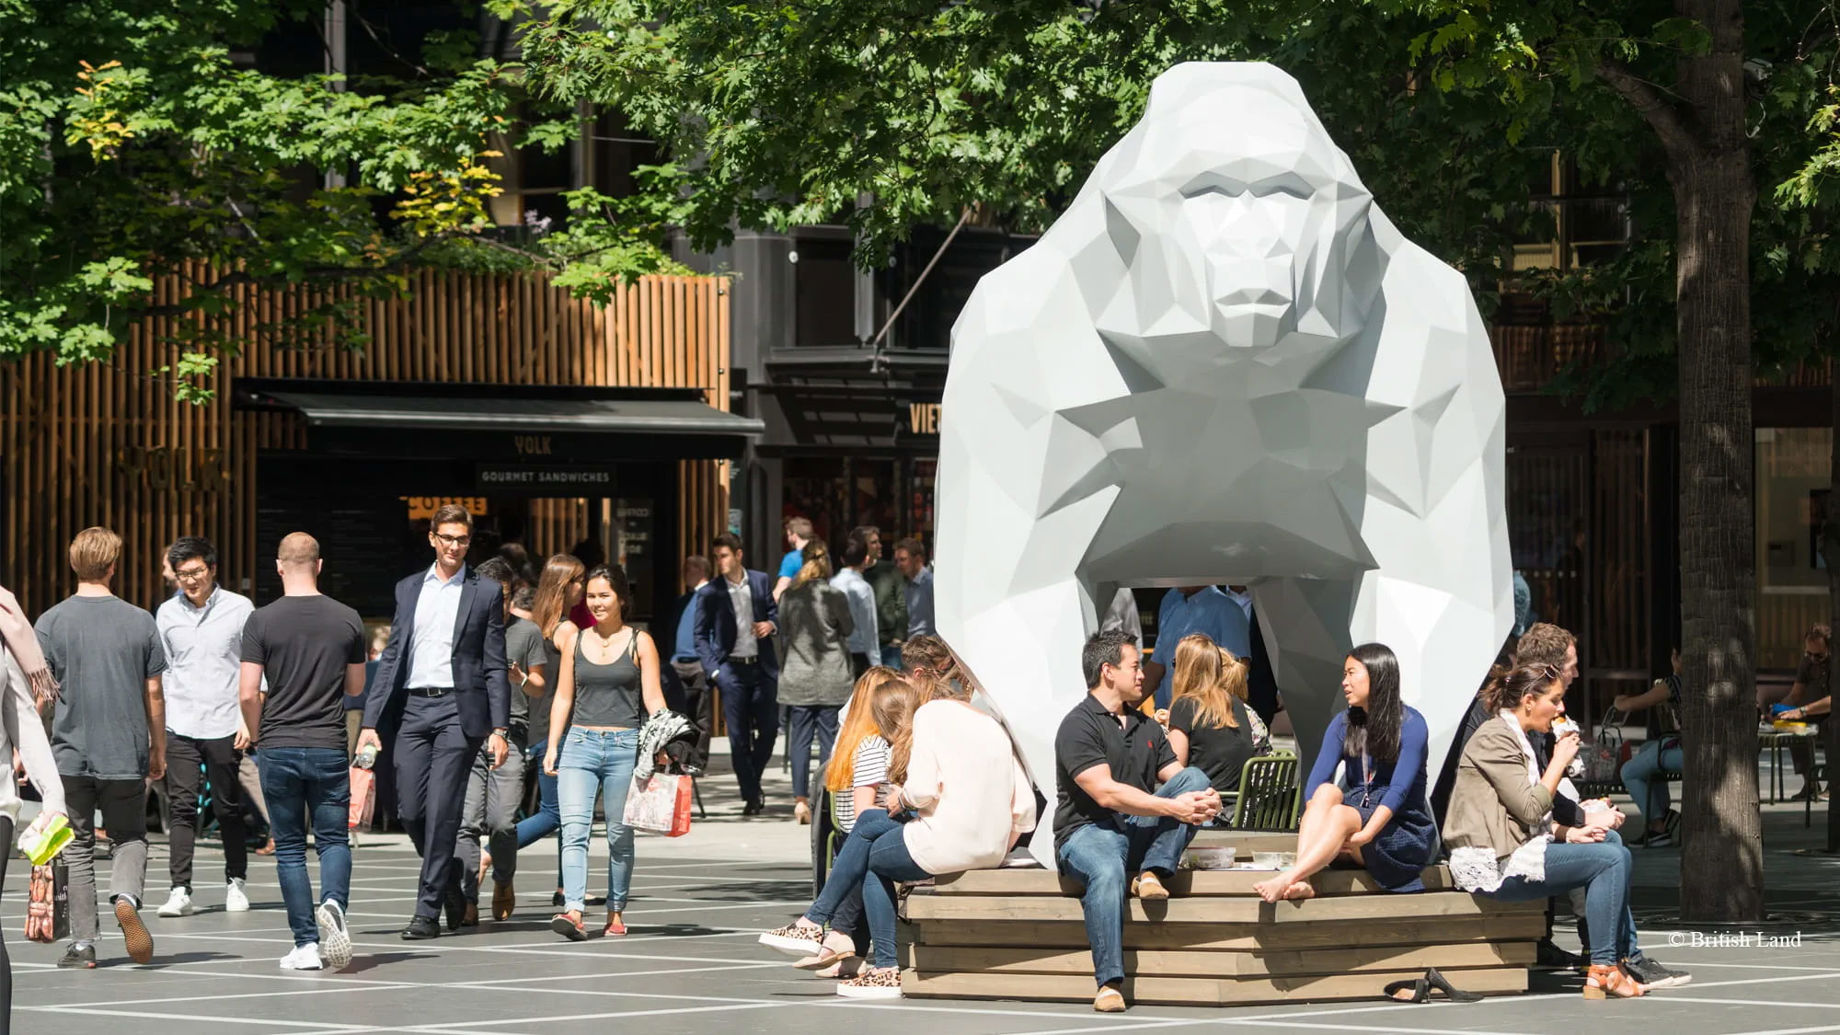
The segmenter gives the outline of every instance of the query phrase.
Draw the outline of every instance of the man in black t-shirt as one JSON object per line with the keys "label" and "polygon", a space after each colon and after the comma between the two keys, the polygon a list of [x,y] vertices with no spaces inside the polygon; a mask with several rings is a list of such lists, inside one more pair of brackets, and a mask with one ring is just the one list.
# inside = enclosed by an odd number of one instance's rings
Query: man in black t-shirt
{"label": "man in black t-shirt", "polygon": [[1143,900],[1163,900],[1170,895],[1162,881],[1173,873],[1198,826],[1217,816],[1221,799],[1202,770],[1178,764],[1160,724],[1137,710],[1146,694],[1140,652],[1128,633],[1098,632],[1086,641],[1082,662],[1090,692],[1061,722],[1055,741],[1058,802],[1054,823],[1057,859],[1062,871],[1084,883],[1082,905],[1098,986],[1093,1008],[1102,1012],[1124,1011],[1122,945],[1127,872],[1137,872],[1128,890]]}
{"label": "man in black t-shirt", "polygon": [[[363,625],[354,610],[318,593],[319,543],[299,531],[283,538],[276,558],[285,596],[253,612],[242,635],[240,703],[247,728],[256,731],[263,793],[269,809],[278,875],[295,947],[279,964],[285,970],[340,969],[351,961],[351,944],[345,921],[352,864],[347,829],[350,794],[344,699],[363,693],[366,653]],[[311,817],[320,865],[321,899],[316,911],[305,863],[306,824]]]}

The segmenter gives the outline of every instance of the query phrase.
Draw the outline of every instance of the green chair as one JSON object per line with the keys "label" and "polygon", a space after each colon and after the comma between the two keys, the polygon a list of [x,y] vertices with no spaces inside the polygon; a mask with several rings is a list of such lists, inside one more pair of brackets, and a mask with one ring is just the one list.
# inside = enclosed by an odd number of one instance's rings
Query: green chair
{"label": "green chair", "polygon": [[1231,830],[1292,831],[1297,829],[1300,815],[1299,758],[1291,752],[1247,759],[1242,768],[1238,795],[1230,825]]}

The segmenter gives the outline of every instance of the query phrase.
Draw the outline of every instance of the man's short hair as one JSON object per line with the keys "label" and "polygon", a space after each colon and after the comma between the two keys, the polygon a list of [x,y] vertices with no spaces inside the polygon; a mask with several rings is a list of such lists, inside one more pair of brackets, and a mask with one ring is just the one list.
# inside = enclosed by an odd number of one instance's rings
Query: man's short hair
{"label": "man's short hair", "polygon": [[470,512],[463,506],[452,504],[440,506],[433,514],[430,525],[430,531],[434,530],[445,524],[462,524],[470,531],[474,525]]}
{"label": "man's short hair", "polygon": [[706,578],[710,571],[710,562],[707,556],[699,554],[692,554],[684,557],[683,568],[692,569]]}
{"label": "man's short hair", "polygon": [[739,536],[731,532],[724,532],[714,537],[712,541],[712,550],[726,547],[732,552],[738,555],[744,554],[744,550]]}
{"label": "man's short hair", "polygon": [[277,551],[277,561],[290,567],[313,564],[320,559],[320,545],[314,537],[304,532],[294,532],[282,538]]}
{"label": "man's short hair", "polygon": [[787,534],[802,539],[813,539],[813,524],[809,518],[801,516],[797,516],[786,519],[785,528]]}
{"label": "man's short hair", "polygon": [[1103,665],[1118,667],[1122,665],[1122,651],[1124,647],[1138,648],[1135,639],[1128,633],[1122,630],[1096,632],[1088,638],[1082,652],[1082,669],[1089,690],[1100,685]]}
{"label": "man's short hair", "polygon": [[1550,665],[1556,668],[1564,668],[1566,651],[1575,645],[1577,639],[1571,632],[1550,623],[1541,622],[1533,624],[1516,644],[1514,654],[1516,665]]}
{"label": "man's short hair", "polygon": [[110,570],[120,559],[122,540],[118,534],[106,527],[92,526],[81,531],[73,538],[68,551],[69,564],[79,581],[99,582],[108,578]]}
{"label": "man's short hair", "polygon": [[1804,639],[1819,639],[1824,644],[1831,645],[1831,631],[1830,626],[1824,623],[1817,623],[1811,626]]}
{"label": "man's short hair", "polygon": [[910,556],[925,560],[928,555],[925,547],[919,539],[914,537],[907,537],[898,541],[893,548],[895,552],[907,552]]}
{"label": "man's short hair", "polygon": [[175,572],[183,564],[194,559],[202,559],[208,568],[216,568],[219,564],[217,550],[209,541],[201,537],[185,536],[178,539],[167,549],[167,561]]}
{"label": "man's short hair", "polygon": [[508,589],[517,582],[517,575],[512,565],[501,556],[493,556],[481,563],[476,570],[479,577],[495,582]]}
{"label": "man's short hair", "polygon": [[870,535],[876,530],[869,526],[863,526],[852,530],[848,535],[842,555],[843,564],[848,567],[858,567],[866,562],[868,555],[868,543]]}

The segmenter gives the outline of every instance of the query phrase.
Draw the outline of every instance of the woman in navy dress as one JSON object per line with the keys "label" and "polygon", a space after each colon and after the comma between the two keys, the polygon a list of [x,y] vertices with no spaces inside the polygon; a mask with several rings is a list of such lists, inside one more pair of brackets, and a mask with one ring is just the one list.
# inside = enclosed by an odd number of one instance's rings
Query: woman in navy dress
{"label": "woman in navy dress", "polygon": [[[1345,659],[1343,689],[1348,709],[1332,718],[1304,790],[1308,802],[1300,823],[1296,859],[1290,868],[1254,886],[1265,902],[1313,897],[1309,877],[1339,859],[1365,868],[1388,891],[1422,891],[1421,873],[1437,854],[1440,841],[1426,800],[1428,728],[1421,714],[1401,702],[1398,660],[1388,647],[1375,643],[1355,647]],[[1339,761],[1345,771],[1339,783],[1332,780]]]}

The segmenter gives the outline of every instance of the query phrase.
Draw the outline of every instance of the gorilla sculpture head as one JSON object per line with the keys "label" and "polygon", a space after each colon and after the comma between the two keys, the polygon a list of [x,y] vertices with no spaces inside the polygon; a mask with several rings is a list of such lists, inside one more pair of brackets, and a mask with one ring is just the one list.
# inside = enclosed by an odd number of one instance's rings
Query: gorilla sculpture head
{"label": "gorilla sculpture head", "polygon": [[1290,77],[1265,64],[1182,64],[1157,79],[1143,120],[1102,158],[1073,204],[1037,244],[983,279],[956,325],[944,403],[937,498],[937,616],[941,632],[1004,716],[1044,794],[1054,786],[1053,731],[1083,692],[1079,650],[1117,586],[1251,585],[1265,641],[1307,763],[1339,701],[1341,659],[1355,642],[1387,642],[1400,659],[1405,698],[1427,716],[1435,765],[1512,620],[1503,495],[1503,400],[1487,336],[1462,277],[1402,237],[1379,210]]}

